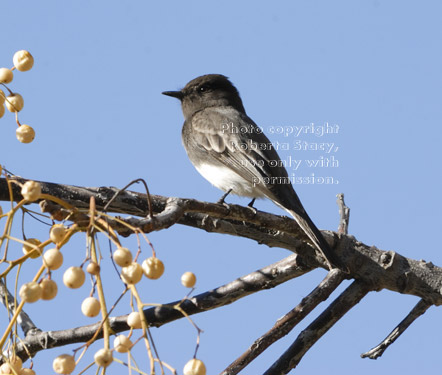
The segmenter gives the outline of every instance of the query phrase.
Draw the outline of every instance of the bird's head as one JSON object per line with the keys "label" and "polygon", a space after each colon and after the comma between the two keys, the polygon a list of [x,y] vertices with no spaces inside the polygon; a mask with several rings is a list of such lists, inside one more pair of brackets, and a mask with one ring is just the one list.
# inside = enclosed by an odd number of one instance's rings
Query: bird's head
{"label": "bird's head", "polygon": [[208,74],[196,78],[191,81],[180,91],[166,91],[162,94],[176,98],[181,100],[184,117],[187,119],[197,112],[209,107],[224,106],[231,106],[240,111],[246,113],[238,91],[225,75],[215,74]]}

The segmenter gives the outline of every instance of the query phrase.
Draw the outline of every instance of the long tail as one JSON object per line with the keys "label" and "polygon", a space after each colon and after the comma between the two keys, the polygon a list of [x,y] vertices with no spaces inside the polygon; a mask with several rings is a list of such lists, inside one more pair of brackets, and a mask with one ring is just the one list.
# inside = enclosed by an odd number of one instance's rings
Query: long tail
{"label": "long tail", "polygon": [[340,268],[340,263],[337,259],[334,253],[318,229],[310,218],[305,211],[301,214],[294,211],[285,207],[283,207],[286,211],[290,213],[298,224],[307,235],[326,260],[330,269],[335,268]]}

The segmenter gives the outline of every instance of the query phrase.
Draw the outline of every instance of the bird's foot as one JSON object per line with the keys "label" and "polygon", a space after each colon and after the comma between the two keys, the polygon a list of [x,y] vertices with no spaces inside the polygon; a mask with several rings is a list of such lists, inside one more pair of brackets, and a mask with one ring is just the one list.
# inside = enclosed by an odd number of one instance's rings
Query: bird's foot
{"label": "bird's foot", "polygon": [[254,201],[255,203],[256,198],[253,198],[251,202],[247,205],[252,211],[256,216],[257,210],[254,206],[253,208]]}
{"label": "bird's foot", "polygon": [[228,206],[225,202],[225,198],[231,193],[232,189],[229,189],[217,202],[217,204],[222,204]]}

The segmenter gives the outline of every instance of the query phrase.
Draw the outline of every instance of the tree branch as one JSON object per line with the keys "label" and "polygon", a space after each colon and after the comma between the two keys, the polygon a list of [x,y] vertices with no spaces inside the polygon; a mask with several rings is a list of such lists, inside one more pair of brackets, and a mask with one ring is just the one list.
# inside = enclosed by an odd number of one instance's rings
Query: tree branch
{"label": "tree branch", "polygon": [[[221,233],[248,238],[271,247],[277,246],[299,253],[305,262],[312,267],[326,266],[321,257],[308,242],[304,233],[292,219],[263,212],[254,212],[247,207],[230,204],[228,209],[223,205],[197,201],[198,200],[173,198],[168,208],[181,212],[176,215],[169,212],[163,213],[168,204],[169,198],[151,194],[152,205],[155,216],[162,212],[164,220],[160,221],[160,228],[172,217],[179,224],[195,227],[211,232]],[[383,251],[357,241],[355,237],[323,231],[323,235],[332,246],[333,250],[350,271],[348,277],[361,280],[377,291],[385,288],[396,292],[418,296],[431,304],[438,305],[442,304],[440,289],[442,282],[442,269],[424,261],[418,261],[404,257],[393,251]],[[41,182],[43,192],[60,198],[80,209],[88,209],[90,197],[95,196],[97,209],[102,209],[118,190],[114,188],[85,188]],[[146,216],[148,212],[146,195],[124,190],[107,209],[111,212],[126,213],[132,215]],[[149,222],[149,218],[141,220],[132,217],[125,219],[134,226],[140,220],[140,226],[149,226],[147,232],[155,230],[155,217]],[[9,200],[8,186],[5,179],[0,179],[0,200]],[[13,183],[13,196],[16,201],[21,200],[20,188]],[[110,220],[110,225],[119,226]],[[18,179],[21,183],[27,180]]]}
{"label": "tree branch", "polygon": [[336,269],[334,269],[329,272],[324,280],[306,297],[291,311],[277,321],[275,325],[267,332],[252,344],[245,353],[244,353],[223,371],[220,375],[236,375],[251,362],[275,342],[286,335],[314,309],[318,304],[327,299],[332,292],[337,288],[344,279],[344,273]]}
{"label": "tree branch", "polygon": [[359,281],[354,281],[346,290],[321,313],[319,317],[314,320],[306,329],[301,332],[293,344],[287,350],[263,375],[274,375],[287,374],[291,369],[295,368],[305,354],[329,329],[367,294],[370,290],[369,286]]}
{"label": "tree branch", "polygon": [[[0,299],[3,305],[13,314],[15,313],[17,307],[15,302],[16,300],[6,287],[5,283],[0,278]],[[21,310],[17,319],[18,323],[22,329],[25,336],[29,333],[33,334],[42,330],[38,329],[29,316],[24,310]]]}
{"label": "tree branch", "polygon": [[344,199],[344,195],[345,194],[341,193],[337,195],[337,203],[339,208],[340,222],[338,228],[338,233],[344,234],[348,234],[348,229],[350,212],[350,208],[345,205]]}
{"label": "tree branch", "polygon": [[[289,280],[301,276],[313,269],[302,264],[299,255],[294,254],[282,260],[230,282],[215,289],[181,301],[175,301],[156,307],[145,309],[144,313],[150,327],[158,327],[184,317],[180,311],[174,308],[178,303],[185,314],[192,315],[207,311],[230,304],[251,294],[267,289],[273,288]],[[33,355],[42,350],[63,346],[70,344],[86,342],[92,338],[101,326],[100,322],[91,325],[57,331],[39,332],[28,336],[17,344],[16,352],[22,359],[27,359],[27,354],[24,348],[25,345],[29,353]],[[109,317],[111,332],[118,333],[129,330],[127,323],[127,315],[116,317]],[[102,338],[101,332],[96,339]]]}
{"label": "tree branch", "polygon": [[393,344],[396,340],[415,320],[426,312],[431,305],[430,305],[423,300],[420,300],[410,312],[381,343],[369,351],[365,353],[361,354],[361,358],[365,358],[376,359],[381,356],[388,347]]}

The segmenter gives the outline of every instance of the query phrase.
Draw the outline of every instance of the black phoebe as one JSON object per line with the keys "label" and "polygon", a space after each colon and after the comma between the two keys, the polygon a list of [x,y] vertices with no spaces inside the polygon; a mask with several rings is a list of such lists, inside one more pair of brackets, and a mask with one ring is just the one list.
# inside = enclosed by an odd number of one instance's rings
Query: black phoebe
{"label": "black phoebe", "polygon": [[331,270],[339,264],[329,246],[304,209],[291,183],[286,170],[272,144],[257,125],[247,116],[239,93],[227,77],[217,74],[210,74],[198,77],[191,81],[180,91],[167,91],[162,94],[177,98],[181,101],[185,121],[182,130],[182,140],[190,160],[200,174],[215,186],[226,193],[221,200],[229,193],[253,198],[250,207],[256,198],[266,197],[282,208],[289,212],[325,258]]}

